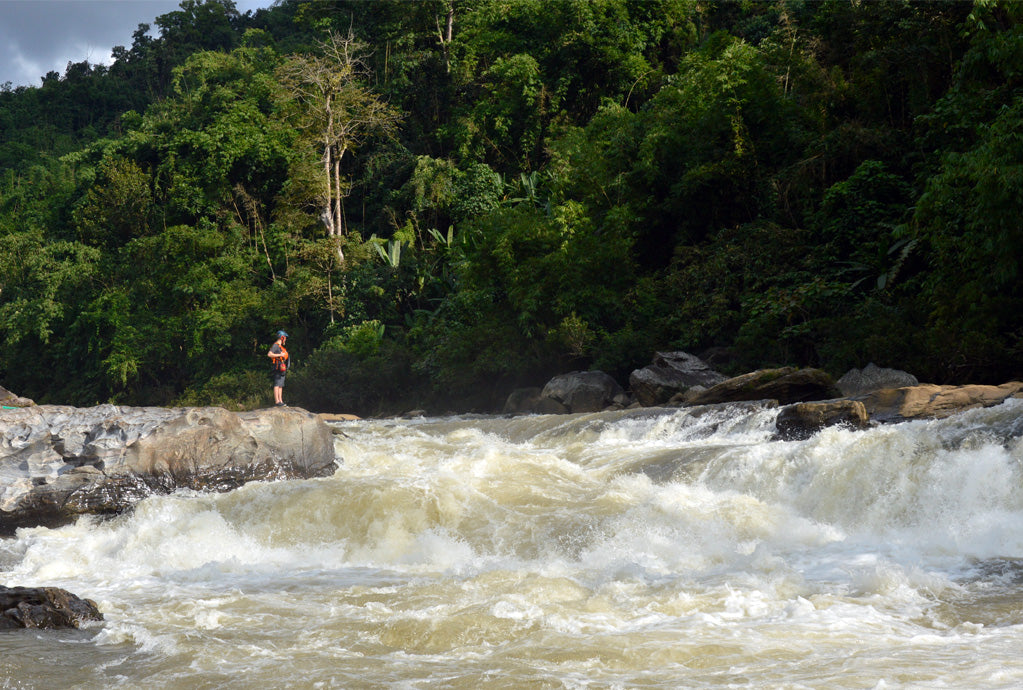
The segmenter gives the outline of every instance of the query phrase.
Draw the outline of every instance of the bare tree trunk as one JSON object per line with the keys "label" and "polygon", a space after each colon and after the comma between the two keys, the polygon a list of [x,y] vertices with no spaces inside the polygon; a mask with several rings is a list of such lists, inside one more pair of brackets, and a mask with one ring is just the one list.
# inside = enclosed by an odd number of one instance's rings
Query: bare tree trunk
{"label": "bare tree trunk", "polygon": [[341,207],[341,202],[343,194],[340,166],[341,160],[343,154],[339,153],[334,160],[333,178],[334,194],[333,205],[334,217],[333,222],[336,233],[340,236],[344,228]]}
{"label": "bare tree trunk", "polygon": [[[389,136],[394,133],[400,115],[361,84],[370,73],[359,54],[364,48],[350,32],[347,36],[331,33],[320,45],[322,56],[297,56],[291,59],[278,71],[294,102],[298,107],[296,123],[311,133],[309,140],[321,153],[320,172],[307,180],[314,190],[312,195],[328,237],[338,239],[336,256],[344,263],[340,240],[348,233],[343,199],[351,192],[351,182],[343,177],[342,163],[348,150],[354,150],[373,134]],[[446,36],[437,17],[439,38],[444,45],[451,40],[454,17],[450,2]],[[389,43],[387,59],[389,65]]]}
{"label": "bare tree trunk", "polygon": [[446,31],[441,30],[439,16],[437,19],[437,24],[438,36],[444,55],[446,67],[446,71],[450,74],[450,66],[449,45],[453,36],[454,10],[453,2],[449,2],[448,7],[448,11],[446,21]]}
{"label": "bare tree trunk", "polygon": [[326,227],[328,236],[332,237],[336,235],[336,227],[332,210],[332,203],[334,195],[333,186],[333,179],[331,173],[331,148],[325,145],[323,156],[324,172],[326,188],[324,193],[322,219]]}

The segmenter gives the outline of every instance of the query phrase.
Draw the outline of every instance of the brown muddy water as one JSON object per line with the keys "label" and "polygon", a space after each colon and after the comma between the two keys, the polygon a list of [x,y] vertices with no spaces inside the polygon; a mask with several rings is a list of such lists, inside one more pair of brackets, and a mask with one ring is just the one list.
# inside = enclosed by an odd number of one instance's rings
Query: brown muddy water
{"label": "brown muddy water", "polygon": [[334,476],[318,480],[251,484],[226,495],[183,493],[146,500],[129,515],[54,529],[28,529],[0,542],[0,584],[63,587],[97,602],[106,620],[86,630],[0,632],[0,688],[1015,688],[1023,685],[1023,404],[1022,400],[940,421],[916,422],[857,432],[831,429],[799,443],[772,440],[775,410],[746,407],[699,415],[671,409],[567,416],[489,417],[344,422],[336,445],[342,465]]}

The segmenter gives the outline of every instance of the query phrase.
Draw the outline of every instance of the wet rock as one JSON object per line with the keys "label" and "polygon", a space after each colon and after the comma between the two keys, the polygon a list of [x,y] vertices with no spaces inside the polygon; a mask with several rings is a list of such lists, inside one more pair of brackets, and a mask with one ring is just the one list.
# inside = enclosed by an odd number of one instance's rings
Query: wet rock
{"label": "wet rock", "polygon": [[803,402],[833,399],[841,396],[832,379],[826,372],[818,369],[787,367],[783,368],[759,370],[726,380],[711,387],[688,400],[688,404],[705,404],[770,399],[777,400],[781,405]]}
{"label": "wet rock", "polygon": [[999,386],[981,385],[947,386],[928,384],[875,391],[859,398],[863,403],[872,420],[883,422],[896,422],[920,418],[943,418],[968,409],[998,405],[1011,397],[1023,397],[1023,382],[1010,382]]}
{"label": "wet rock", "polygon": [[285,407],[237,413],[218,408],[139,408],[105,405],[91,408],[44,406],[0,411],[0,533],[9,533],[21,526],[64,524],[83,514],[110,514],[122,512],[147,496],[183,488],[216,491],[231,490],[248,481],[323,476],[336,469],[331,430],[321,418],[298,408]]}
{"label": "wet rock", "polygon": [[586,371],[584,372],[574,372],[557,376],[550,380],[541,392],[541,405],[545,399],[558,403],[568,412],[575,413],[601,411],[616,403],[620,404],[628,399],[621,387],[610,375],[600,371]]}
{"label": "wet rock", "polygon": [[56,629],[80,627],[82,623],[89,621],[100,621],[104,618],[93,601],[81,598],[63,589],[52,587],[33,588],[0,586],[0,629],[21,628]]}
{"label": "wet rock", "polygon": [[843,396],[849,397],[861,395],[882,389],[899,388],[919,385],[917,378],[907,372],[895,369],[878,367],[874,363],[870,363],[862,369],[852,369],[845,374],[837,381],[837,385]]}
{"label": "wet rock", "polygon": [[776,428],[779,436],[786,440],[802,440],[808,438],[825,427],[841,425],[856,429],[862,429],[869,426],[869,417],[862,402],[850,400],[833,400],[835,401],[800,403],[789,405],[780,410],[776,422]]}
{"label": "wet rock", "polygon": [[629,379],[630,388],[639,403],[645,406],[661,405],[694,387],[698,386],[706,388],[725,381],[727,377],[715,371],[703,361],[689,353],[679,352],[659,352],[655,354],[652,364],[632,372]]}

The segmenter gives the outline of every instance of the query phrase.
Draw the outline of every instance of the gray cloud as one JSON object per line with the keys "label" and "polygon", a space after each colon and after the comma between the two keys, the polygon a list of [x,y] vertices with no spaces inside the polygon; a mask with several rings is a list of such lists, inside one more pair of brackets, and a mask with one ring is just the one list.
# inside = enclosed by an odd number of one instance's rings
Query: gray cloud
{"label": "gray cloud", "polygon": [[[13,86],[40,84],[42,76],[51,70],[63,75],[68,63],[86,60],[93,64],[109,64],[111,48],[118,45],[130,47],[133,34],[142,22],[153,26],[156,17],[179,9],[180,0],[0,0],[0,84],[10,81]],[[237,9],[241,12],[269,6],[272,0],[236,0]]]}

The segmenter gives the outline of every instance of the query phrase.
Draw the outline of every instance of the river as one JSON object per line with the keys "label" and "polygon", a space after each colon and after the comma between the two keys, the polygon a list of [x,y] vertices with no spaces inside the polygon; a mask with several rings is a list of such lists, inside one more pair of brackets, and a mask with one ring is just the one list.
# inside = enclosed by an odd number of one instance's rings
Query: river
{"label": "river", "polygon": [[857,432],[830,428],[805,441],[773,440],[775,410],[754,406],[694,410],[652,409],[588,415],[368,420],[336,424],[340,470],[326,479],[250,484],[227,494],[182,493],[145,500],[130,514],[53,529],[25,529],[0,542],[0,584],[62,587],[97,602],[106,621],[81,631],[0,632],[0,688],[992,688],[1023,687],[1023,399],[941,420],[904,423]]}

